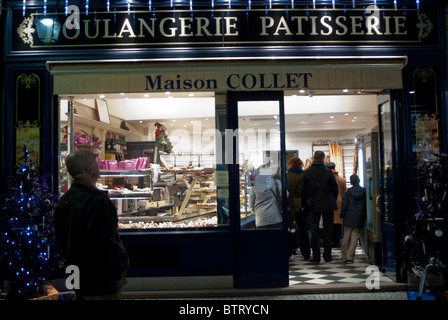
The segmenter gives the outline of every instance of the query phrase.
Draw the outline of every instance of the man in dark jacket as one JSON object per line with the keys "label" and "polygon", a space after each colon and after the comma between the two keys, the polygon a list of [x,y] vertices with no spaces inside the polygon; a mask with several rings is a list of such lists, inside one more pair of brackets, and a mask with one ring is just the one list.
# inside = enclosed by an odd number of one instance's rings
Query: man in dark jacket
{"label": "man in dark jacket", "polygon": [[350,177],[350,181],[353,186],[343,195],[342,201],[341,218],[343,218],[344,232],[343,240],[341,248],[341,258],[344,263],[353,263],[356,248],[359,236],[360,236],[364,227],[364,223],[366,215],[366,190],[359,185],[360,180],[358,176],[355,174]]}
{"label": "man in dark jacket", "polygon": [[55,231],[57,247],[60,255],[66,266],[75,265],[79,270],[79,289],[75,288],[76,299],[83,300],[115,300],[121,298],[121,289],[125,282],[125,275],[129,262],[127,253],[121,241],[118,231],[118,221],[116,209],[106,193],[96,188],[96,182],[99,176],[99,169],[93,153],[87,150],[77,150],[65,158],[67,169],[74,181],[69,190],[59,199],[55,214]]}
{"label": "man in dark jacket", "polygon": [[325,261],[329,263],[332,259],[331,256],[333,232],[333,222],[334,218],[333,211],[337,209],[337,204],[338,186],[333,173],[325,166],[324,162],[325,154],[321,151],[316,151],[314,155],[314,160],[312,164],[304,173],[302,180],[302,204],[309,213],[310,217],[311,246],[313,254],[312,261],[316,262],[320,262],[319,229],[319,222],[322,215],[323,222],[323,229],[324,251],[323,256]]}

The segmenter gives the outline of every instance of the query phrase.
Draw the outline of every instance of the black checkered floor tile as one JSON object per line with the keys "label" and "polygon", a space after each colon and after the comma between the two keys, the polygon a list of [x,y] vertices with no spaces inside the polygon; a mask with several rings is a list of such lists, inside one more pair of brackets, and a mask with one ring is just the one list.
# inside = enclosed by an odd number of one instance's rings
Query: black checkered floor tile
{"label": "black checkered floor tile", "polygon": [[[366,270],[366,269],[370,264],[364,252],[361,247],[357,247],[354,263],[348,264],[342,262],[341,257],[340,249],[333,248],[332,253],[332,262],[326,262],[322,259],[320,263],[316,263],[304,259],[300,253],[292,257],[289,263],[289,286],[317,284],[315,285],[336,284],[365,283],[372,271]],[[380,278],[380,282],[389,282],[393,280],[381,275]]]}

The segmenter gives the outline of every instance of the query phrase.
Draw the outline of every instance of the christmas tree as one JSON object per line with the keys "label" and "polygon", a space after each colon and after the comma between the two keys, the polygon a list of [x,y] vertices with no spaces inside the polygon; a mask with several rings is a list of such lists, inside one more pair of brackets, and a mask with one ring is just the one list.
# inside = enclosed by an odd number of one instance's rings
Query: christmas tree
{"label": "christmas tree", "polygon": [[8,293],[8,298],[15,299],[27,299],[42,295],[45,291],[45,286],[51,274],[58,266],[58,260],[54,249],[55,245],[53,223],[56,196],[50,193],[44,177],[40,177],[33,161],[29,160],[29,152],[24,147],[25,162],[20,165],[13,180],[9,191],[1,197],[0,230],[0,270],[3,278],[11,284]]}

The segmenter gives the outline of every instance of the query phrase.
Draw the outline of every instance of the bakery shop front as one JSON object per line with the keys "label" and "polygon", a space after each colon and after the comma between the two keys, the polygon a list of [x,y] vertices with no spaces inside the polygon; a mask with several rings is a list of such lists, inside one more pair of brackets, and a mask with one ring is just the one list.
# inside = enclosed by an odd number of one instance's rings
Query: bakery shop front
{"label": "bakery shop front", "polygon": [[[405,218],[414,208],[409,198],[416,192],[418,175],[415,163],[428,159],[440,150],[446,150],[446,142],[442,138],[446,122],[445,99],[446,73],[443,5],[437,1],[290,1],[262,4],[220,1],[208,3],[162,1],[122,3],[91,1],[87,4],[32,3],[28,5],[6,0],[5,41],[3,143],[3,176],[9,176],[20,161],[19,147],[27,143],[33,158],[43,172],[51,172],[53,192],[63,194],[70,186],[70,178],[65,168],[64,155],[80,148],[88,148],[96,154],[101,173],[97,186],[107,192],[117,208],[121,237],[130,255],[127,290],[162,290],[196,288],[288,287],[288,227],[286,179],[287,161],[295,155],[305,163],[316,150],[323,150],[337,166],[337,171],[349,182],[350,175],[356,172],[372,194],[365,232],[364,249],[371,262],[383,268],[394,281],[403,282],[401,244]],[[272,183],[272,176],[280,182],[280,223],[276,228],[264,229],[255,211],[253,192],[259,182]]]}

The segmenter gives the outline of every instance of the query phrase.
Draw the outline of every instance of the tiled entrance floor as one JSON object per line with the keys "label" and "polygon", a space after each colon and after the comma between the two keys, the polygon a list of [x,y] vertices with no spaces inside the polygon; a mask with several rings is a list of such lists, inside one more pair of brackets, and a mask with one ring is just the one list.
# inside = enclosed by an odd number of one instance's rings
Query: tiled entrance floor
{"label": "tiled entrance floor", "polygon": [[[294,255],[289,264],[289,287],[304,285],[323,285],[336,284],[365,283],[369,276],[372,275],[372,271],[365,269],[371,265],[361,247],[357,247],[354,263],[350,264],[343,263],[341,259],[340,249],[333,248],[332,253],[332,262],[325,262],[322,258],[320,263],[315,263],[308,260],[304,260],[301,254]],[[386,282],[394,282],[380,273],[380,284]],[[369,278],[369,283],[372,283]]]}

